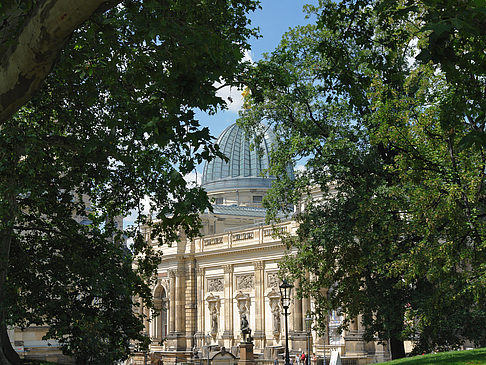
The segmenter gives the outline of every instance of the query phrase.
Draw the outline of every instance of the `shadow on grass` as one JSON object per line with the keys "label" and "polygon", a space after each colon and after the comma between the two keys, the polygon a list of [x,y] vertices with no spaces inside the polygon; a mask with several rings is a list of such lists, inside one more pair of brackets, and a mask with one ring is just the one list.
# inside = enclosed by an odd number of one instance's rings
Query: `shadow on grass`
{"label": "shadow on grass", "polygon": [[383,365],[455,365],[486,365],[486,347],[481,349],[479,349],[464,351],[456,351],[418,356],[415,357],[397,360],[384,363]]}

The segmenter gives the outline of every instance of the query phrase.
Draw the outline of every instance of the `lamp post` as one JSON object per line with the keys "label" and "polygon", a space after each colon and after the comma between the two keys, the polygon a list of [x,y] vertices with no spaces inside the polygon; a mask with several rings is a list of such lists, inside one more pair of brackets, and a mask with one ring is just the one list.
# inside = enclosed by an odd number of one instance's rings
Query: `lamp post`
{"label": "lamp post", "polygon": [[288,341],[288,324],[287,320],[288,314],[288,309],[290,305],[290,300],[291,296],[290,296],[293,285],[288,283],[285,278],[280,286],[279,285],[280,290],[282,307],[284,308],[285,330],[285,346],[286,350],[285,355],[285,365],[290,365],[290,361]]}
{"label": "lamp post", "polygon": [[305,324],[307,335],[307,351],[306,364],[309,365],[310,365],[310,359],[311,345],[310,341],[311,337],[311,332],[313,319],[309,311],[307,314],[305,318]]}

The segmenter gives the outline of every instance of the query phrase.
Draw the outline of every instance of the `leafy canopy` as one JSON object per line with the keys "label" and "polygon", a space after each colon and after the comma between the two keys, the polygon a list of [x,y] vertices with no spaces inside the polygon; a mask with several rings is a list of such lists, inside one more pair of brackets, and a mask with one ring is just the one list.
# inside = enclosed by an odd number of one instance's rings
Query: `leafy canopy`
{"label": "leafy canopy", "polygon": [[[131,340],[144,341],[142,319],[132,308],[132,297],[139,296],[147,306],[151,306],[150,283],[160,255],[142,236],[139,229],[141,224],[153,225],[154,239],[173,241],[183,230],[190,236],[198,233],[199,213],[210,206],[205,191],[186,182],[184,176],[193,170],[195,165],[220,154],[207,128],[201,128],[193,113],[196,108],[213,113],[225,106],[224,101],[216,96],[215,82],[234,85],[248,37],[255,35],[245,14],[258,6],[254,0],[213,2],[186,0],[182,1],[128,0],[104,13],[96,13],[73,34],[39,92],[0,128],[0,254],[0,323],[12,325],[44,324],[50,326],[47,337],[58,339],[65,353],[76,357],[79,363],[106,364],[127,357]],[[132,230],[123,231],[117,219],[136,209],[140,215]],[[142,215],[142,201],[150,197],[152,214]],[[128,237],[134,240],[129,252],[123,244]]]}
{"label": "leafy canopy", "polygon": [[[484,345],[486,337],[482,324],[486,318],[485,297],[485,233],[484,146],[482,142],[486,85],[484,75],[484,28],[486,11],[481,2],[466,2],[364,0],[335,2],[321,1],[319,7],[308,6],[308,10],[318,15],[318,24],[294,28],[284,36],[278,48],[249,71],[247,83],[250,91],[240,122],[255,133],[259,122],[265,121],[274,127],[278,140],[272,155],[272,173],[280,178],[265,199],[271,218],[292,204],[304,207],[294,216],[300,224],[296,237],[287,239],[288,246],[297,249],[282,265],[301,284],[300,294],[313,296],[316,303],[317,325],[322,332],[329,309],[346,313],[344,328],[358,315],[365,325],[365,339],[390,340],[393,358],[404,356],[402,340],[415,339],[417,352],[457,347],[468,339]],[[305,168],[291,181],[284,172],[287,164],[305,161]],[[316,189],[322,196],[316,199]]]}

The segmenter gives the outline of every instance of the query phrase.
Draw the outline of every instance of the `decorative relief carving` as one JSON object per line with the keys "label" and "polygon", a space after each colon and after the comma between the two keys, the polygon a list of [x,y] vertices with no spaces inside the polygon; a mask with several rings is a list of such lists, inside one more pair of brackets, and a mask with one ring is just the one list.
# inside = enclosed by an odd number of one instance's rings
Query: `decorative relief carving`
{"label": "decorative relief carving", "polygon": [[280,280],[277,272],[267,273],[267,287],[272,288],[278,288],[280,284]]}
{"label": "decorative relief carving", "polygon": [[225,273],[232,273],[233,271],[233,265],[229,264],[227,265],[223,265],[224,274]]}
{"label": "decorative relief carving", "polygon": [[222,278],[208,278],[207,281],[207,287],[209,292],[220,292],[224,291],[224,283]]}
{"label": "decorative relief carving", "polygon": [[254,265],[255,269],[260,270],[264,269],[264,261],[258,261],[254,263]]}
{"label": "decorative relief carving", "polygon": [[253,239],[254,237],[254,232],[246,232],[242,233],[238,233],[233,235],[233,241],[237,241]]}
{"label": "decorative relief carving", "polygon": [[215,237],[204,239],[204,245],[208,246],[211,245],[222,244],[223,242],[223,236],[219,236],[221,237]]}
{"label": "decorative relief carving", "polygon": [[254,275],[252,274],[248,274],[246,275],[240,275],[236,277],[236,290],[253,289],[254,287]]}
{"label": "decorative relief carving", "polygon": [[171,269],[169,269],[168,272],[170,278],[175,278],[176,274],[175,275],[175,270]]}

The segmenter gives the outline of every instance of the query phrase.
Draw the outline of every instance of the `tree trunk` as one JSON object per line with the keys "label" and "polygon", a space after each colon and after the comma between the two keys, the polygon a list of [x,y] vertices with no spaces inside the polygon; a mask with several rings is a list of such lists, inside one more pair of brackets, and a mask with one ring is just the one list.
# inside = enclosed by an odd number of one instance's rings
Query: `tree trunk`
{"label": "tree trunk", "polygon": [[[6,321],[7,317],[6,308],[6,283],[9,266],[10,252],[13,234],[13,230],[14,222],[16,217],[17,203],[14,191],[8,191],[5,197],[8,204],[8,209],[2,217],[2,230],[0,230],[0,365],[21,365],[21,361],[19,356],[12,347],[8,335]],[[17,183],[11,174],[9,183],[13,186]]]}
{"label": "tree trunk", "polygon": [[[5,365],[21,365],[21,359],[12,347],[7,333],[6,318],[5,310],[0,310],[0,364]],[[0,308],[5,305],[5,286],[7,275],[11,241],[11,234],[3,230],[0,234]]]}
{"label": "tree trunk", "polygon": [[390,344],[392,360],[401,358],[405,357],[405,351],[404,344],[403,340],[397,339],[399,338],[392,338],[394,337],[390,338]]}
{"label": "tree trunk", "polygon": [[[5,365],[22,365],[22,362],[19,356],[15,351],[12,346],[9,339],[6,325],[2,324],[0,327],[0,364]],[[2,322],[4,322],[5,316],[1,315],[0,317]]]}

